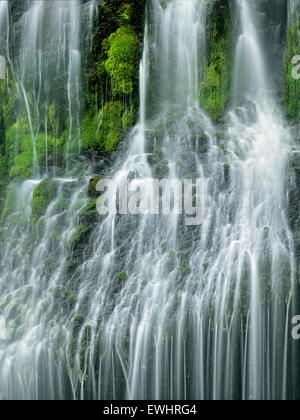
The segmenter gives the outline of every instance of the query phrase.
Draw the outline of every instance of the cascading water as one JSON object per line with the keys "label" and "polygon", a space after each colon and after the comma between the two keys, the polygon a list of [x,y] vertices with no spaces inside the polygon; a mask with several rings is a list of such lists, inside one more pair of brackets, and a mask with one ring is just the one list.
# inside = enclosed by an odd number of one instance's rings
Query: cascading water
{"label": "cascading water", "polygon": [[[4,269],[1,276],[1,344],[2,348],[0,366],[2,377],[0,388],[0,399],[61,399],[65,393],[64,378],[68,376],[66,363],[62,365],[51,349],[51,343],[58,342],[60,335],[64,336],[68,333],[52,319],[52,334],[44,335],[44,326],[49,323],[49,314],[57,312],[47,297],[52,294],[55,302],[57,296],[67,292],[60,286],[62,277],[67,276],[68,267],[73,263],[68,259],[75,244],[80,212],[88,202],[86,193],[87,177],[80,182],[70,177],[70,169],[67,177],[47,179],[48,175],[56,175],[59,156],[58,132],[62,123],[53,113],[53,101],[58,100],[62,115],[66,106],[68,110],[69,125],[66,131],[68,159],[70,163],[73,151],[80,147],[79,115],[80,73],[81,58],[79,48],[79,33],[82,16],[86,17],[86,35],[89,39],[94,10],[94,1],[80,7],[80,1],[30,1],[20,19],[11,24],[9,13],[9,1],[0,1],[1,54],[5,55],[16,84],[18,102],[15,111],[19,116],[15,133],[16,152],[22,146],[23,138],[27,138],[23,131],[24,109],[30,129],[29,143],[25,143],[25,150],[34,159],[29,159],[28,176],[32,175],[35,179],[12,183],[8,188],[12,204],[6,216],[1,238],[1,259]],[[44,180],[53,199],[43,218],[34,225],[32,201],[33,190]],[[13,51],[11,60],[9,52],[9,28],[13,28],[12,39]],[[43,158],[41,167],[37,155],[37,147],[44,148],[38,152]],[[47,171],[51,163],[51,172]],[[72,299],[68,302],[72,307]]]}
{"label": "cascading water", "polygon": [[[235,73],[255,62],[251,78],[250,89],[236,76],[234,86],[244,103],[229,113],[228,143],[225,157],[218,146],[214,128],[197,104],[198,65],[204,52],[205,2],[179,1],[169,2],[166,9],[153,0],[149,19],[152,23],[142,67],[150,85],[151,77],[147,67],[148,47],[154,55],[161,79],[157,81],[158,107],[152,114],[160,116],[146,122],[146,148],[168,157],[159,169],[171,176],[204,176],[206,186],[205,219],[200,231],[184,227],[182,218],[172,216],[169,220],[146,216],[137,221],[135,217],[107,218],[95,233],[96,254],[79,270],[98,285],[96,294],[91,294],[90,283],[81,285],[81,298],[90,309],[86,319],[92,327],[90,349],[86,352],[83,371],[88,372],[86,386],[95,398],[132,398],[137,399],[218,398],[286,398],[288,378],[288,314],[295,271],[292,239],[285,216],[283,183],[289,136],[275,104],[268,93],[267,73],[255,26],[253,2],[240,1],[236,4],[240,25],[236,49]],[[114,177],[118,183],[130,172],[146,178],[151,170],[136,147],[141,138],[138,134],[123,166]],[[158,126],[161,131],[156,135],[157,145],[147,143]],[[115,277],[119,271],[129,273],[129,279],[121,281]],[[159,159],[151,154],[147,160]],[[95,267],[100,267],[99,273],[95,273]],[[116,238],[112,246],[111,235]],[[143,96],[149,90],[142,89]]]}
{"label": "cascading water", "polygon": [[[18,200],[12,213],[8,216],[2,236],[8,239],[2,249],[1,308],[7,324],[0,336],[0,394],[1,398],[162,399],[284,399],[293,397],[293,355],[289,329],[296,272],[293,240],[286,214],[284,182],[291,135],[272,94],[272,82],[261,41],[260,2],[251,0],[233,1],[236,31],[232,102],[222,134],[198,105],[201,66],[206,52],[205,32],[208,5],[206,0],[168,0],[165,4],[152,0],[147,5],[144,57],[141,64],[140,87],[141,99],[140,120],[127,139],[129,146],[108,173],[121,187],[127,178],[138,180],[152,176],[159,178],[203,178],[205,186],[205,216],[202,226],[186,226],[182,215],[109,215],[95,226],[88,245],[89,251],[86,255],[74,247],[77,222],[87,202],[85,180],[54,178],[52,185],[55,196],[38,226],[34,246],[27,252],[31,229],[31,194],[41,179],[28,180],[16,187]],[[31,126],[34,146],[42,119],[40,113],[41,80],[50,78],[41,48],[37,46],[42,17],[47,8],[37,1],[22,18],[24,38],[19,67],[15,69]],[[69,150],[80,146],[80,136],[72,134],[79,125],[78,119],[80,55],[76,22],[79,14],[75,4],[48,11],[53,17],[48,44],[56,51],[63,45],[63,52],[53,56],[58,75],[61,66],[68,69],[67,90],[69,117]],[[73,24],[66,38],[63,28],[71,15]],[[80,262],[73,271],[70,254]],[[67,305],[60,304],[64,295],[68,296]],[[29,60],[25,49],[33,48]],[[29,98],[27,91],[37,92],[33,98]],[[0,27],[4,19],[0,8]],[[269,36],[276,43],[277,36]]]}

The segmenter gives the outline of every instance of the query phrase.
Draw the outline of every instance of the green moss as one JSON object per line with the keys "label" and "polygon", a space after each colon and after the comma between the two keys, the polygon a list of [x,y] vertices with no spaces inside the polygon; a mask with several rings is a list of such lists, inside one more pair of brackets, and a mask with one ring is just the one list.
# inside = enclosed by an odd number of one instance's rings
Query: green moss
{"label": "green moss", "polygon": [[121,6],[121,7],[118,11],[118,22],[120,26],[127,24],[130,22],[132,14],[132,10],[130,5],[126,3]]}
{"label": "green moss", "polygon": [[67,209],[68,209],[68,208],[70,204],[70,200],[66,198],[67,199],[63,199],[56,203],[56,207],[59,211],[63,211]]}
{"label": "green moss", "polygon": [[130,109],[126,109],[122,117],[122,124],[123,132],[125,133],[129,128],[133,126],[136,120],[136,113],[132,106]]}
{"label": "green moss", "polygon": [[300,119],[300,80],[295,80],[292,75],[295,64],[292,63],[292,58],[295,56],[300,54],[300,39],[299,35],[300,25],[300,18],[291,25],[287,32],[287,47],[285,59],[285,96],[286,110],[288,117],[295,119]]}
{"label": "green moss", "polygon": [[17,326],[17,327],[21,325],[22,324],[22,320],[21,316],[19,316],[13,321],[15,322],[15,326]]}
{"label": "green moss", "polygon": [[204,76],[202,79],[200,87],[200,102],[205,111],[213,118],[217,118],[221,116],[229,99],[230,93],[231,63],[231,26],[230,11],[227,4],[220,7],[219,0],[213,7],[211,14],[208,20],[208,25],[207,29],[208,35],[208,43],[207,60],[204,64]]}
{"label": "green moss", "polygon": [[114,150],[124,134],[124,130],[122,126],[122,118],[124,111],[124,106],[122,102],[118,101],[106,103],[98,114],[99,115],[94,115],[90,114],[85,117],[82,123],[82,145],[83,149],[105,149],[107,153]]}
{"label": "green moss", "polygon": [[117,274],[116,277],[118,280],[124,281],[128,279],[128,274],[124,272],[121,272]]}
{"label": "green moss", "polygon": [[74,315],[73,321],[77,323],[82,323],[84,320],[85,319],[84,315],[80,314],[75,316]]}
{"label": "green moss", "polygon": [[84,326],[85,330],[91,330],[92,328],[92,326],[88,324],[89,325],[86,325]]}
{"label": "green moss", "polygon": [[[10,170],[10,177],[30,178],[34,172],[34,163],[33,159],[34,155],[33,150],[33,140],[30,131],[27,119],[23,117],[18,120],[18,122],[9,127],[6,133],[6,144],[8,163]],[[46,136],[44,133],[40,133],[35,140],[38,165],[43,169],[48,165],[62,165],[64,146],[67,138],[65,133],[58,139],[49,135]]]}
{"label": "green moss", "polygon": [[80,211],[79,215],[82,219],[83,218],[91,216],[94,216],[98,214],[97,211],[96,205],[97,203],[97,199],[95,199],[91,201]]}
{"label": "green moss", "polygon": [[170,259],[174,259],[176,256],[176,254],[174,250],[173,250],[169,252],[168,257]]}
{"label": "green moss", "polygon": [[54,198],[56,194],[58,186],[58,182],[50,178],[43,181],[34,189],[33,194],[32,206],[31,221],[34,224],[45,214],[48,207],[51,202]]}
{"label": "green moss", "polygon": [[133,91],[135,78],[137,78],[136,70],[138,57],[139,40],[133,29],[129,24],[125,26],[122,26],[114,33],[109,37],[106,43],[107,47],[107,52],[108,58],[105,63],[106,70],[111,78],[113,94],[131,94]]}
{"label": "green moss", "polygon": [[58,287],[50,288],[49,291],[53,296],[53,297],[57,299],[63,297],[65,298],[69,296],[70,292],[66,289],[63,287],[62,287],[56,286]]}
{"label": "green moss", "polygon": [[89,184],[89,194],[91,197],[95,197],[95,196],[99,195],[99,194],[96,189],[98,183],[103,177],[103,175],[99,174],[90,179]]}
{"label": "green moss", "polygon": [[191,267],[187,265],[185,266],[184,266],[183,270],[184,274],[188,274],[187,275],[191,273],[192,271]]}
{"label": "green moss", "polygon": [[17,185],[13,184],[9,186],[7,191],[6,198],[4,206],[1,217],[1,222],[2,224],[5,220],[7,216],[8,216],[15,211],[17,197],[17,193],[16,186]]}
{"label": "green moss", "polygon": [[90,229],[89,226],[82,224],[78,226],[76,230],[72,236],[71,241],[70,239],[70,244],[74,244],[73,245],[82,241],[86,236]]}
{"label": "green moss", "polygon": [[72,304],[75,304],[77,301],[77,297],[76,296],[72,296],[68,298],[68,302]]}

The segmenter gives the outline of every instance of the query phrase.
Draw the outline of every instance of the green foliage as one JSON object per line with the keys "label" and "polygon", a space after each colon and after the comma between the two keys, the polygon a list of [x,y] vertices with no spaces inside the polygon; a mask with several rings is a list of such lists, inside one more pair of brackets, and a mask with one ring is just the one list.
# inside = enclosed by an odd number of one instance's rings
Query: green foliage
{"label": "green foliage", "polygon": [[131,6],[128,4],[126,3],[122,5],[118,12],[118,22],[120,26],[124,25],[129,23],[131,19],[132,11]]}
{"label": "green foliage", "polygon": [[95,197],[95,196],[99,195],[99,194],[96,189],[98,183],[103,177],[103,175],[99,174],[90,179],[89,184],[89,194],[91,197]]}
{"label": "green foliage", "polygon": [[119,101],[106,103],[99,113],[94,116],[90,114],[83,119],[82,128],[82,145],[83,149],[105,149],[107,153],[114,150],[121,139],[124,132],[122,125],[122,117],[124,109],[123,103]]}
{"label": "green foliage", "polygon": [[171,259],[175,258],[176,256],[176,254],[174,250],[171,250],[168,255],[168,258]]}
{"label": "green foliage", "polygon": [[68,298],[68,302],[72,304],[75,304],[77,301],[77,297],[76,296],[72,296]]}
{"label": "green foliage", "polygon": [[[0,84],[0,212],[2,209],[4,204],[5,192],[9,180],[8,177],[8,164],[6,154],[6,130],[7,122],[12,120],[12,107],[12,103],[15,99],[15,93],[12,91],[16,89],[12,89],[9,89],[6,81],[2,81]],[[15,88],[15,84],[11,86]]]}
{"label": "green foliage", "polygon": [[230,46],[231,34],[231,27],[230,12],[228,6],[218,7],[215,5],[208,23],[208,50],[207,59],[205,66],[204,76],[201,82],[200,91],[200,102],[204,109],[211,117],[216,118],[220,117],[223,113],[227,102],[229,100],[231,71],[231,50]]}
{"label": "green foliage", "polygon": [[49,178],[44,180],[35,188],[33,192],[32,209],[31,220],[34,225],[45,213],[48,207],[51,202],[54,198],[57,192],[58,184],[55,180]]}
{"label": "green foliage", "polygon": [[83,224],[82,224],[78,226],[76,230],[72,236],[71,241],[70,239],[70,244],[74,244],[78,243],[83,240],[83,239],[89,231],[90,230],[89,226],[87,226]]}
{"label": "green foliage", "polygon": [[95,32],[97,41],[93,45],[93,50],[85,77],[85,101],[86,107],[81,126],[82,152],[90,149],[105,151],[109,153],[114,150],[119,142],[134,123],[136,119],[136,110],[138,106],[138,83],[140,52],[140,42],[143,35],[143,20],[144,6],[143,1],[130,0],[126,1],[107,1],[99,7],[99,18],[95,24]]}
{"label": "green foliage", "polygon": [[134,125],[136,117],[136,114],[132,106],[130,109],[126,109],[122,117],[122,124],[123,132],[125,133],[128,129]]}
{"label": "green foliage", "polygon": [[82,209],[79,214],[80,217],[86,217],[93,216],[98,214],[96,209],[97,199],[94,199]]}
{"label": "green foliage", "polygon": [[80,314],[75,316],[74,316],[73,320],[75,321],[73,322],[81,323],[83,322],[85,318],[84,315]]}
{"label": "green foliage", "polygon": [[287,48],[285,60],[285,99],[287,115],[294,119],[300,118],[300,80],[295,80],[292,76],[292,72],[295,66],[292,62],[293,57],[300,54],[300,39],[299,35],[300,27],[300,19],[299,19],[293,23],[288,30],[287,35]]}
{"label": "green foliage", "polygon": [[44,169],[46,166],[46,157],[52,164],[55,156],[58,161],[62,164],[62,158],[64,146],[66,139],[65,132],[59,140],[48,135],[47,138],[44,132],[40,134],[33,140],[30,131],[27,119],[28,118],[22,117],[6,131],[6,146],[8,161],[10,169],[9,177],[14,177],[27,178],[32,176],[34,171],[34,165],[33,158],[34,154],[33,149],[33,142],[35,140],[38,165]]}
{"label": "green foliage", "polygon": [[8,81],[2,81],[0,84],[0,107],[2,108],[3,116],[5,123],[5,127],[12,125],[15,121],[15,116],[17,100],[16,90],[16,86],[12,79]]}
{"label": "green foliage", "polygon": [[120,272],[122,273],[118,273],[116,276],[117,279],[123,281],[127,280],[128,278],[128,274],[124,272]]}
{"label": "green foliage", "polygon": [[134,81],[137,77],[136,70],[137,66],[139,42],[138,38],[130,24],[125,26],[122,26],[114,33],[109,37],[105,44],[107,51],[108,58],[105,63],[105,67],[112,80],[112,89],[114,94],[131,94],[133,91]]}
{"label": "green foliage", "polygon": [[4,206],[2,213],[1,219],[1,223],[3,223],[5,221],[6,217],[13,213],[16,205],[17,195],[16,186],[15,184],[11,184],[8,188],[7,191],[6,198]]}

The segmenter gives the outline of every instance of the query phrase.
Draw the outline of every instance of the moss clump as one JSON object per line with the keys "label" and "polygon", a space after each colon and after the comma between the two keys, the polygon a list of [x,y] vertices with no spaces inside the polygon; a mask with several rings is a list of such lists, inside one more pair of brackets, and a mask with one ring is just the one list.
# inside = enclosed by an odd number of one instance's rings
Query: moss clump
{"label": "moss clump", "polygon": [[292,24],[288,30],[287,35],[287,47],[285,59],[285,97],[286,109],[288,117],[295,119],[300,118],[300,79],[293,79],[293,71],[296,65],[292,61],[293,57],[300,54],[300,39],[299,35],[300,27],[300,18]]}
{"label": "moss clump", "polygon": [[128,274],[125,272],[121,272],[117,274],[116,277],[118,280],[125,281],[128,279]]}
{"label": "moss clump", "polygon": [[85,319],[84,315],[80,314],[75,316],[74,315],[73,321],[77,323],[82,323],[84,320]]}
{"label": "moss clump", "polygon": [[103,175],[99,174],[90,179],[89,184],[89,195],[92,197],[98,196],[99,194],[96,189],[98,183],[103,177]]}
{"label": "moss clump", "polygon": [[[18,122],[9,127],[6,133],[6,140],[7,158],[10,171],[9,173],[10,177],[27,178],[31,177],[34,173],[34,149],[32,135],[31,136],[28,122],[26,118],[22,117]],[[47,166],[62,165],[64,145],[67,137],[65,133],[58,139],[49,135],[46,137],[45,133],[41,133],[35,138],[36,150],[36,157],[38,166],[44,170]]]}
{"label": "moss clump", "polygon": [[221,116],[229,99],[230,93],[231,63],[231,24],[230,11],[227,2],[221,1],[217,1],[214,5],[208,20],[208,43],[207,60],[204,64],[204,76],[202,79],[200,87],[200,102],[205,111],[213,118],[217,118]]}
{"label": "moss clump", "polygon": [[94,115],[90,114],[85,117],[82,124],[82,145],[83,149],[104,149],[108,153],[114,150],[121,139],[124,133],[122,125],[122,118],[124,111],[124,105],[121,101],[107,102],[98,114],[99,115]]}
{"label": "moss clump", "polygon": [[173,250],[169,252],[168,257],[170,259],[174,259],[176,256],[176,254],[174,250]]}
{"label": "moss clump", "polygon": [[90,231],[90,227],[86,225],[82,224],[78,226],[78,227],[72,236],[71,240],[69,242],[74,245],[80,243],[86,236],[89,232]]}
{"label": "moss clump", "polygon": [[105,65],[106,70],[111,77],[112,87],[113,94],[132,94],[134,87],[134,81],[137,77],[136,71],[138,56],[139,39],[130,25],[126,25],[120,27],[116,32],[111,35],[106,42],[108,60],[107,58]]}
{"label": "moss clump", "polygon": [[77,297],[76,296],[72,296],[68,298],[68,302],[71,304],[73,304],[77,303]]}
{"label": "moss clump", "polygon": [[122,5],[118,11],[118,19],[117,19],[120,26],[128,24],[130,22],[132,14],[132,10],[131,6],[127,3],[126,3]]}
{"label": "moss clump", "polygon": [[130,108],[126,109],[122,117],[122,124],[123,132],[125,133],[129,128],[133,126],[136,120],[136,113],[132,105]]}
{"label": "moss clump", "polygon": [[9,186],[7,191],[6,198],[4,206],[2,213],[1,219],[1,223],[3,223],[5,220],[7,216],[14,212],[16,205],[17,195],[16,186],[17,185],[13,184]]}
{"label": "moss clump", "polygon": [[54,179],[48,178],[43,181],[34,189],[33,194],[32,206],[31,221],[33,225],[43,216],[44,216],[49,205],[54,198],[57,192],[58,184]]}
{"label": "moss clump", "polygon": [[80,211],[79,216],[82,219],[87,220],[91,218],[93,218],[98,215],[97,209],[96,204],[97,206],[97,199],[94,199],[91,201]]}

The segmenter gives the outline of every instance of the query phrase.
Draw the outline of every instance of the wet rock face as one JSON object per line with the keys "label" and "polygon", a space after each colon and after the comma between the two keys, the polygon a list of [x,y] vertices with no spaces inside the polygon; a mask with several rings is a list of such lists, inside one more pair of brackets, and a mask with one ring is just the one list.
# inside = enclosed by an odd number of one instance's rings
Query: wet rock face
{"label": "wet rock face", "polygon": [[52,179],[46,179],[37,186],[33,192],[32,211],[31,216],[31,220],[34,225],[42,216],[44,216],[47,209],[49,205],[54,198],[58,188],[58,182]]}
{"label": "wet rock face", "polygon": [[99,174],[90,179],[89,184],[89,194],[91,197],[95,197],[99,196],[99,192],[97,190],[97,185],[99,181],[103,178],[103,175]]}
{"label": "wet rock face", "polygon": [[293,239],[294,237],[296,255],[299,260],[300,256],[300,153],[297,151],[290,153],[285,186],[286,186],[287,204],[287,214],[289,226],[293,234]]}

